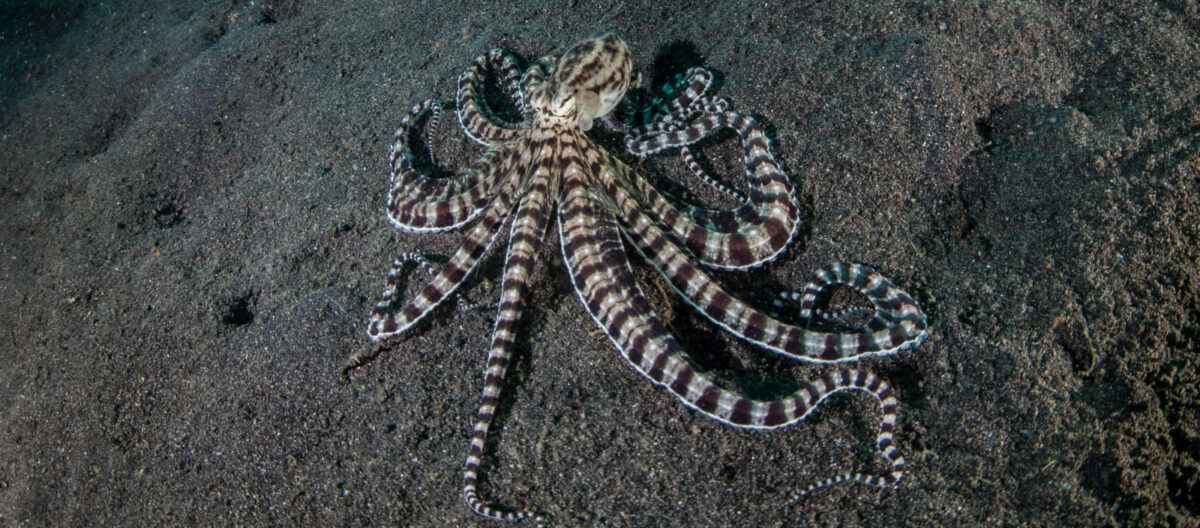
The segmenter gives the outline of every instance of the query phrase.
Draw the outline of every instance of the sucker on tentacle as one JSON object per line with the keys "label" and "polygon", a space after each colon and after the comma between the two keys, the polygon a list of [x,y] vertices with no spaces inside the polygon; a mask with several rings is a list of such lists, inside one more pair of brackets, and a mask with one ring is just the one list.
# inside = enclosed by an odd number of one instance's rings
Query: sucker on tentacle
{"label": "sucker on tentacle", "polygon": [[[737,206],[727,209],[696,207],[667,194],[586,135],[595,122],[611,114],[634,80],[626,41],[610,32],[577,43],[560,57],[542,57],[522,73],[510,53],[494,49],[482,55],[457,79],[456,118],[464,135],[487,148],[479,160],[449,177],[437,177],[413,167],[412,143],[421,123],[435,128],[442,108],[435,100],[416,105],[402,121],[390,154],[392,174],[386,209],[389,221],[400,230],[419,233],[470,228],[459,248],[409,300],[397,300],[399,270],[408,262],[428,263],[409,253],[394,262],[381,298],[371,312],[366,332],[376,342],[407,331],[463,284],[508,222],[509,226],[500,298],[485,369],[484,386],[463,471],[463,498],[472,511],[486,518],[511,521],[532,519],[540,528],[547,518],[534,510],[501,508],[482,498],[478,485],[488,438],[524,305],[527,282],[552,215],[556,220],[559,244],[574,290],[595,322],[632,367],[694,410],[727,424],[750,429],[775,429],[803,420],[830,395],[847,390],[865,391],[879,402],[882,415],[875,447],[891,469],[881,476],[850,472],[809,485],[797,498],[818,488],[851,480],[875,487],[892,487],[904,477],[905,461],[894,441],[899,405],[891,386],[854,362],[919,346],[927,331],[925,314],[909,295],[872,269],[858,264],[833,264],[822,268],[792,300],[799,302],[798,324],[786,323],[734,296],[704,269],[745,270],[773,260],[791,243],[800,221],[793,185],[775,160],[764,129],[754,118],[729,110],[727,100],[712,95],[712,74],[702,68],[689,69],[681,89],[640,127],[628,128],[624,143],[629,156],[645,157],[677,148],[685,165],[699,180],[735,198]],[[771,401],[755,400],[721,386],[695,365],[645,298],[631,268],[626,242],[692,307],[725,330],[750,343],[801,362],[831,364],[831,369],[805,382],[793,393]],[[744,153],[747,189],[729,189],[703,171],[695,161],[690,146],[725,128],[739,135]],[[828,314],[817,307],[821,293],[835,284],[850,287],[866,296],[874,310],[854,308]],[[520,114],[520,122],[503,121],[488,107],[481,89],[492,78]],[[858,311],[871,316],[860,328],[829,332],[826,322]]]}

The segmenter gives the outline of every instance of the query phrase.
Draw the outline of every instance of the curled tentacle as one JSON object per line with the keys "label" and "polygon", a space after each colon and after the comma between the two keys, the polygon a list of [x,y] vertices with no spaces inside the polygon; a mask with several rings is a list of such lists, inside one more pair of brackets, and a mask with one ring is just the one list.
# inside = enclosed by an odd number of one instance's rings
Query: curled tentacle
{"label": "curled tentacle", "polygon": [[[645,157],[652,153],[647,150],[655,136],[660,134],[683,129],[695,117],[704,113],[712,114],[726,112],[729,103],[723,98],[707,95],[712,83],[712,73],[702,68],[690,68],[682,81],[685,87],[677,96],[669,100],[669,104],[661,102],[651,105],[647,110],[647,115],[643,117],[645,123],[643,127],[627,131],[624,139],[628,153],[638,157]],[[742,204],[748,200],[738,192],[729,188],[704,172],[695,160],[690,148],[686,145],[679,146],[681,159],[692,173],[699,179]],[[662,113],[651,116],[654,111]]]}
{"label": "curled tentacle", "polygon": [[527,113],[532,104],[531,98],[536,91],[542,86],[553,72],[554,67],[558,60],[558,56],[543,56],[527,69],[522,76],[520,82],[520,88],[522,105]]}
{"label": "curled tentacle", "polygon": [[442,267],[431,281],[400,309],[396,309],[394,298],[397,286],[396,268],[389,274],[383,295],[373,309],[368,322],[367,335],[374,341],[379,341],[404,331],[421,319],[459,287],[489,248],[511,210],[519,178],[518,174],[514,173],[506,178],[493,199],[450,260]]}
{"label": "curled tentacle", "polygon": [[[729,269],[742,269],[759,265],[776,257],[790,241],[799,223],[798,208],[791,183],[775,161],[766,136],[760,124],[751,117],[728,111],[726,101],[708,94],[713,77],[706,69],[694,68],[688,72],[686,89],[671,102],[672,110],[626,137],[627,150],[636,156],[643,157],[671,148],[682,148],[685,162],[692,157],[687,147],[723,128],[733,129],[740,136],[745,153],[745,167],[749,190],[746,200],[734,209],[710,209],[692,206],[662,192],[646,179],[625,175],[626,179],[641,207],[649,211],[679,237],[690,251],[708,266]],[[701,179],[714,182],[709,176],[700,173]]]}
{"label": "curled tentacle", "polygon": [[483,96],[479,91],[490,72],[495,72],[497,81],[506,95],[524,115],[526,107],[520,91],[520,70],[512,56],[503,50],[493,49],[477,58],[473,64],[458,77],[457,102],[457,113],[461,127],[471,139],[486,146],[509,141],[517,137],[523,128],[521,124],[506,122],[495,115],[483,100]]}
{"label": "curled tentacle", "polygon": [[433,126],[441,104],[431,99],[415,106],[402,121],[391,148],[390,156],[392,171],[387,207],[388,218],[397,228],[408,231],[437,231],[454,229],[475,218],[495,196],[496,188],[503,176],[519,164],[519,159],[507,149],[490,149],[472,166],[451,177],[437,177],[419,172],[413,165],[413,155],[410,145],[411,137],[424,116],[429,115],[428,126]]}
{"label": "curled tentacle", "polygon": [[[731,198],[737,202],[743,205],[747,204],[749,200],[738,190],[728,187],[708,174],[695,159],[689,147],[684,146],[680,148],[680,156],[685,165],[694,176],[719,192]],[[699,212],[692,212],[688,214],[694,218],[702,217]],[[710,224],[708,227],[715,230],[718,227]]]}
{"label": "curled tentacle", "polygon": [[[685,123],[690,115],[709,104],[720,105],[714,111],[721,112],[726,110],[727,102],[722,98],[712,96],[707,93],[713,87],[713,74],[704,68],[693,67],[677,79],[676,83],[664,86],[663,90],[669,99],[656,98],[643,108],[637,109],[628,109],[624,118],[626,129],[625,141],[627,145],[638,142],[640,136],[647,134],[651,130],[662,130],[672,125]],[[629,154],[638,155],[632,149]],[[642,126],[634,126],[639,121]]]}
{"label": "curled tentacle", "polygon": [[793,424],[805,418],[828,396],[844,390],[862,390],[876,398],[881,405],[882,419],[876,442],[880,454],[891,463],[890,473],[880,476],[853,474],[847,479],[878,487],[892,486],[902,478],[905,465],[903,457],[893,444],[898,405],[890,387],[881,379],[866,370],[841,368],[809,381],[793,394],[771,401],[754,400],[720,386],[698,368],[659,319],[637,284],[620,238],[618,225],[606,206],[590,196],[586,184],[568,178],[564,183],[558,220],[563,254],[570,272],[573,286],[589,313],[633,367],[656,384],[665,387],[687,405],[710,417],[738,427],[761,429],[773,429]]}
{"label": "curled tentacle", "polygon": [[799,208],[790,182],[771,155],[765,134],[755,120],[739,114],[728,112],[704,117],[703,123],[670,134],[675,135],[701,134],[704,128],[733,128],[741,136],[746,158],[746,169],[750,187],[747,203],[732,210],[709,210],[677,204],[675,200],[659,190],[647,179],[633,175],[632,170],[604,151],[599,154],[605,164],[615,168],[613,174],[625,194],[634,198],[640,208],[647,211],[676,235],[699,261],[708,266],[727,269],[742,269],[760,265],[775,258],[790,242],[799,224]]}
{"label": "curled tentacle", "polygon": [[619,212],[622,230],[638,250],[697,311],[741,338],[785,356],[804,361],[821,363],[856,361],[866,357],[892,354],[918,345],[924,338],[927,328],[926,317],[912,298],[881,275],[864,266],[837,264],[822,269],[803,290],[800,317],[809,320],[819,293],[831,284],[843,284],[853,287],[868,297],[875,307],[875,315],[864,327],[852,332],[825,332],[783,322],[740,300],[693,262],[689,252],[647,216],[633,199],[618,186],[612,184],[608,189]]}

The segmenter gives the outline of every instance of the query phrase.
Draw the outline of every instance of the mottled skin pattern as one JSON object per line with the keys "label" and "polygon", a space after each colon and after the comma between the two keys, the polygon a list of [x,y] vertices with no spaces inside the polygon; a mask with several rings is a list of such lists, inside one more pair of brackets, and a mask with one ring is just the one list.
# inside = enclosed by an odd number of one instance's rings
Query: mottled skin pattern
{"label": "mottled skin pattern", "polygon": [[[510,224],[498,310],[485,372],[484,388],[465,466],[463,492],[466,503],[477,515],[500,520],[533,519],[541,527],[546,519],[532,510],[501,508],[481,499],[476,486],[489,428],[499,398],[525,296],[525,284],[552,216],[556,218],[561,250],[575,290],[591,316],[625,358],[639,372],[700,413],[737,427],[771,429],[799,422],[832,393],[855,388],[877,398],[883,413],[876,446],[891,468],[886,475],[843,474],[812,485],[802,492],[849,480],[880,487],[892,486],[903,477],[904,460],[893,441],[898,403],[889,385],[868,371],[845,366],[866,357],[891,354],[919,345],[926,333],[926,317],[911,297],[879,274],[859,264],[834,264],[821,269],[797,296],[799,325],[781,321],[737,298],[709,275],[705,268],[742,270],[769,262],[788,246],[800,221],[793,187],[774,159],[762,128],[753,118],[727,110],[726,100],[707,94],[713,76],[699,67],[689,71],[682,90],[642,127],[626,130],[627,153],[638,158],[677,148],[691,172],[740,201],[730,210],[693,206],[665,193],[587,136],[588,129],[615,109],[631,84],[631,59],[625,40],[609,32],[578,43],[560,58],[543,57],[522,73],[508,53],[496,49],[481,56],[458,80],[457,117],[463,132],[488,149],[478,161],[449,179],[433,177],[413,167],[410,144],[424,115],[435,126],[442,106],[431,100],[414,107],[398,129],[391,153],[392,175],[387,207],[388,218],[400,230],[426,232],[470,227],[463,243],[427,284],[404,303],[396,298],[399,272],[411,256],[395,261],[384,294],[369,318],[368,335],[376,342],[405,331],[456,290],[490,247],[506,222]],[[748,342],[794,359],[838,366],[807,382],[794,393],[773,401],[757,401],[719,386],[692,361],[655,313],[631,271],[627,241],[687,302],[718,325]],[[688,147],[725,127],[741,136],[748,189],[731,191],[703,173]],[[818,306],[820,294],[833,284],[858,289],[874,306],[871,318],[859,328],[834,333],[809,327],[830,328]],[[522,115],[520,123],[500,120],[487,106],[479,90],[490,75]]]}

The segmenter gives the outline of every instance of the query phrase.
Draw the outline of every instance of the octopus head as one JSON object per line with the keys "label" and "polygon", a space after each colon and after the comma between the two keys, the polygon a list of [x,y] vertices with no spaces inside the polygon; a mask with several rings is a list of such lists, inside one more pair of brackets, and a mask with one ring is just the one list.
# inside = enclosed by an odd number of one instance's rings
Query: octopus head
{"label": "octopus head", "polygon": [[581,42],[573,47],[560,58],[551,77],[545,86],[543,96],[537,105],[548,114],[562,118],[574,119],[582,131],[590,129],[595,119],[610,113],[624,96],[630,84],[632,72],[631,58],[626,42],[613,32],[606,32]]}

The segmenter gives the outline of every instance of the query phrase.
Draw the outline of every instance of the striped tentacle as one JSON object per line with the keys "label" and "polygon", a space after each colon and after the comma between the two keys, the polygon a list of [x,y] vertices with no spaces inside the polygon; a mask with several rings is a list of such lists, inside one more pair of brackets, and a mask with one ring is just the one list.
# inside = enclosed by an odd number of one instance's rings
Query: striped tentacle
{"label": "striped tentacle", "polygon": [[[663,119],[663,123],[672,123],[671,128],[683,128],[692,114],[700,112],[721,113],[726,111],[727,103],[724,99],[702,100],[703,92],[697,93],[695,88],[689,88],[684,95],[674,100],[676,107],[675,115],[668,115]],[[729,187],[707,173],[696,160],[690,146],[679,146],[679,154],[684,164],[695,177],[744,206],[750,201],[739,191]],[[696,221],[713,230],[721,230],[725,211],[715,211],[681,203],[677,205]],[[707,90],[708,82],[706,81],[703,88]],[[699,71],[707,73],[706,69]]]}
{"label": "striped tentacle", "polygon": [[525,105],[520,94],[520,83],[521,73],[515,61],[506,51],[494,49],[478,57],[472,65],[458,79],[457,100],[457,113],[461,127],[471,139],[486,146],[497,143],[510,141],[522,133],[524,124],[508,123],[494,115],[487,107],[479,90],[485,81],[489,71],[495,72],[498,82],[505,93],[524,114]]}
{"label": "striped tentacle", "polygon": [[614,219],[606,207],[591,197],[583,181],[568,178],[564,183],[558,219],[562,250],[576,291],[590,314],[630,364],[654,383],[665,387],[687,405],[714,419],[740,427],[758,429],[773,429],[789,425],[804,419],[828,396],[843,390],[861,390],[869,393],[880,402],[883,417],[877,439],[878,450],[891,463],[891,471],[885,476],[852,475],[849,479],[875,486],[890,486],[901,479],[904,469],[904,459],[893,443],[898,404],[891,389],[884,381],[868,371],[845,368],[834,370],[807,382],[795,393],[773,401],[754,400],[720,387],[696,367],[656,314],[636,283]]}
{"label": "striped tentacle", "polygon": [[435,201],[460,192],[478,182],[477,172],[468,170],[451,177],[438,177],[416,169],[414,165],[414,154],[410,146],[415,136],[421,132],[422,121],[428,131],[425,140],[430,165],[436,165],[431,137],[439,124],[442,105],[440,101],[429,99],[413,106],[403,118],[395,133],[389,152],[389,165],[391,169],[389,194],[400,196],[419,198],[423,201]]}
{"label": "striped tentacle", "polygon": [[[702,68],[691,68],[682,80],[685,87],[677,96],[669,100],[670,111],[665,109],[669,104],[660,103],[651,106],[647,112],[661,111],[661,115],[646,118],[647,124],[643,128],[630,131],[626,134],[625,141],[633,153],[645,147],[639,143],[644,135],[671,132],[683,129],[692,118],[705,113],[724,113],[727,109],[728,103],[725,99],[706,95],[712,84],[713,78],[711,73]],[[742,205],[749,201],[738,191],[730,188],[706,173],[696,161],[690,147],[684,145],[679,147],[680,156],[685,165],[694,176],[720,192],[732,198]],[[710,212],[685,204],[678,204],[679,207],[702,223]],[[673,94],[675,90],[669,85],[663,90]],[[705,225],[711,229],[720,230],[717,225]]]}
{"label": "striped tentacle", "polygon": [[444,200],[461,193],[479,183],[481,171],[467,169],[451,177],[423,173],[413,167],[413,153],[410,148],[411,142],[419,131],[416,126],[427,115],[425,144],[430,165],[436,167],[437,162],[433,148],[433,134],[439,125],[443,104],[436,100],[426,100],[412,108],[402,121],[395,134],[393,143],[389,151],[391,194],[418,202],[430,202]]}
{"label": "striped tentacle", "polygon": [[749,185],[748,201],[740,207],[729,210],[703,209],[680,204],[660,191],[648,179],[634,177],[613,157],[606,162],[622,168],[622,178],[632,190],[640,206],[651,211],[659,221],[668,226],[700,261],[709,266],[727,269],[742,269],[759,265],[775,258],[791,240],[799,224],[798,207],[791,183],[776,162],[770,151],[768,140],[761,126],[751,117],[728,111],[720,113],[705,113],[699,120],[684,128],[651,133],[650,137],[636,144],[647,154],[675,146],[687,146],[721,128],[731,128],[741,136],[746,159],[746,172]]}
{"label": "striped tentacle", "polygon": [[488,432],[501,392],[515,337],[516,328],[524,306],[524,289],[548,221],[550,206],[546,199],[557,191],[552,187],[557,178],[550,178],[543,163],[533,176],[519,206],[511,228],[502,283],[502,291],[485,372],[485,384],[471,438],[470,453],[465,465],[463,491],[465,502],[476,513],[490,519],[512,521],[533,518],[538,526],[543,526],[545,519],[531,510],[504,510],[494,507],[480,498],[477,489],[477,481]]}
{"label": "striped tentacle", "polygon": [[[436,131],[440,123],[441,114],[443,107],[442,102],[435,100],[427,100],[417,106],[428,108],[430,115],[427,125],[430,135],[425,142],[430,164],[435,166],[437,163],[433,149],[432,140],[432,133]],[[393,144],[390,155],[393,168],[392,179],[394,184],[396,177],[395,169],[397,150],[396,145]],[[401,136],[399,128],[396,135],[398,140]],[[410,110],[410,118],[413,114],[415,110]],[[407,133],[403,136],[407,139]]]}
{"label": "striped tentacle", "polygon": [[[739,191],[729,187],[707,174],[695,159],[693,154],[689,148],[681,146],[680,153],[681,158],[685,165],[694,176],[719,192],[743,205],[747,203],[748,199]],[[688,214],[698,221],[701,221],[701,213],[690,213]],[[714,225],[710,224],[705,226],[714,229],[718,227]]]}
{"label": "striped tentacle", "polygon": [[[695,67],[689,69],[685,74],[676,78],[675,82],[661,87],[665,97],[653,99],[649,104],[642,108],[627,109],[622,120],[627,125],[625,140],[626,144],[637,141],[638,137],[645,134],[651,129],[662,130],[672,123],[685,123],[692,111],[702,105],[701,100],[723,105],[717,111],[723,112],[727,103],[724,99],[708,96],[707,92],[712,87],[713,79],[711,72],[702,68]],[[639,121],[642,126],[631,126]]]}
{"label": "striped tentacle", "polygon": [[527,110],[521,95],[521,82],[523,75],[519,67],[513,58],[505,52],[499,51],[504,56],[500,60],[500,67],[498,68],[496,81],[504,92],[510,102],[516,106],[523,120],[526,116]]}
{"label": "striped tentacle", "polygon": [[520,84],[521,101],[523,106],[527,112],[531,105],[530,98],[554,71],[554,67],[558,60],[558,56],[543,56],[527,69],[521,77]]}
{"label": "striped tentacle", "polygon": [[[653,147],[652,141],[658,137],[683,130],[694,118],[707,114],[719,114],[727,111],[728,101],[708,94],[713,82],[713,74],[702,68],[691,68],[679,81],[683,87],[682,91],[674,85],[667,85],[662,89],[668,96],[675,95],[666,101],[658,100],[647,109],[643,119],[646,124],[640,128],[629,131],[625,137],[626,149],[635,156],[644,157],[650,154],[647,148]],[[729,232],[729,226],[737,224],[737,218],[732,216],[726,211],[701,208],[676,200],[674,205],[706,229]],[[729,187],[706,173],[695,160],[694,155],[688,145],[679,145],[679,154],[686,167],[700,180],[743,205],[747,205],[749,200],[738,191]]]}
{"label": "striped tentacle", "polygon": [[801,292],[801,320],[812,320],[818,295],[831,285],[840,284],[852,287],[867,296],[875,308],[875,315],[864,327],[852,332],[825,332],[783,322],[737,298],[692,261],[691,254],[639,209],[636,202],[616,184],[610,184],[608,190],[621,214],[621,226],[635,247],[695,309],[722,327],[741,338],[785,356],[804,361],[824,363],[856,361],[865,357],[887,355],[915,347],[924,339],[927,329],[926,316],[911,297],[880,274],[865,266],[854,264],[834,264],[821,269]]}
{"label": "striped tentacle", "polygon": [[402,332],[421,319],[460,286],[492,243],[501,226],[511,211],[520,173],[512,172],[496,192],[492,201],[483,212],[478,223],[473,227],[455,253],[428,284],[399,310],[394,309],[394,298],[399,280],[398,271],[403,264],[399,260],[393,267],[380,300],[374,307],[369,319],[367,332],[372,341],[378,341]]}
{"label": "striped tentacle", "polygon": [[388,195],[387,214],[392,224],[401,230],[422,232],[454,229],[475,218],[495,195],[495,189],[503,175],[520,161],[509,148],[491,149],[471,167],[451,177],[436,177],[420,173],[413,167],[410,140],[417,124],[426,113],[431,114],[428,124],[431,128],[438,114],[439,103],[429,100],[415,106],[402,121],[391,148],[390,158],[392,169],[390,190]]}

